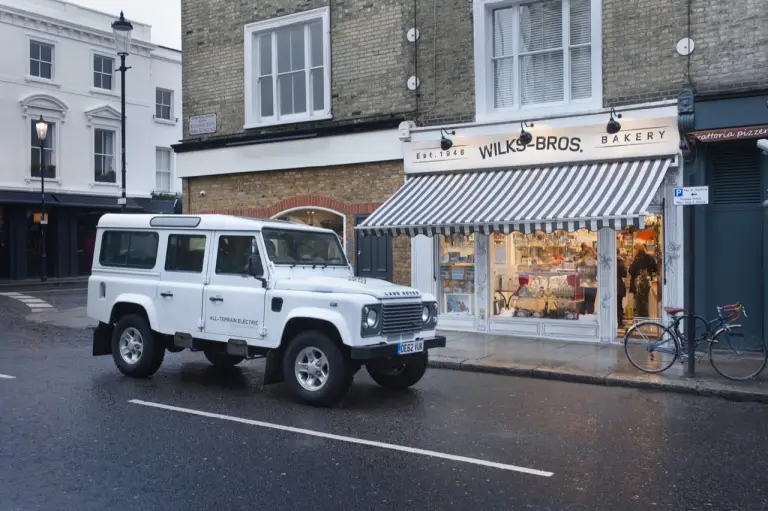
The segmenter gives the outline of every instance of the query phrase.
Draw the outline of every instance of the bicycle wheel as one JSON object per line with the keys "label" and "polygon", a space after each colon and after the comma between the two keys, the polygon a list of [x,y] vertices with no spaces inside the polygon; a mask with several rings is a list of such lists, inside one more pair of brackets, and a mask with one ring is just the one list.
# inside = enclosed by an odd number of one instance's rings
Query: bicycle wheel
{"label": "bicycle wheel", "polygon": [[[683,315],[680,319],[679,324],[684,329],[688,328],[688,322],[690,317],[694,317],[694,324],[695,332],[694,343],[697,345],[708,338],[709,330],[709,324],[705,317],[690,313]],[[686,339],[691,338],[686,332],[685,335]]]}
{"label": "bicycle wheel", "polygon": [[731,380],[742,381],[754,378],[762,372],[768,361],[768,351],[763,337],[746,331],[739,324],[720,329],[709,346],[709,359],[714,369],[722,376]]}
{"label": "bicycle wheel", "polygon": [[655,321],[641,321],[631,326],[627,331],[624,337],[624,347],[627,358],[634,367],[646,373],[661,373],[673,365],[679,355],[679,350],[675,335],[672,330],[665,325]]}

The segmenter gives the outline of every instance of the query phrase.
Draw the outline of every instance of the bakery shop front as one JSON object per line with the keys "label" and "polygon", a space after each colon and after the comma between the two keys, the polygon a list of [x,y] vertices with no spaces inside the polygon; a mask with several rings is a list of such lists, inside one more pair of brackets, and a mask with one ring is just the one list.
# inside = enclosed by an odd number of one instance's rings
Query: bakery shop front
{"label": "bakery shop front", "polygon": [[366,235],[411,236],[413,286],[438,296],[442,329],[589,341],[614,341],[635,320],[662,316],[663,307],[682,299],[682,224],[679,208],[672,207],[672,190],[680,181],[676,112],[662,109],[666,116],[649,117],[654,111],[625,112],[618,131],[606,129],[607,116],[592,116],[579,119],[520,125],[415,130],[404,146],[405,184],[358,228]]}

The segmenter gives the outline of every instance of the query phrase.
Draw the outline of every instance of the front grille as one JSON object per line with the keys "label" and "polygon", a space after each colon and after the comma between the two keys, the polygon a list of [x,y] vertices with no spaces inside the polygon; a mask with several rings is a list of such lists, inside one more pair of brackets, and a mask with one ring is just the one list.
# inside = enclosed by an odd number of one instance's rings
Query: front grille
{"label": "front grille", "polygon": [[382,328],[381,333],[385,335],[407,333],[420,331],[422,326],[422,303],[408,303],[406,304],[384,304],[382,311]]}

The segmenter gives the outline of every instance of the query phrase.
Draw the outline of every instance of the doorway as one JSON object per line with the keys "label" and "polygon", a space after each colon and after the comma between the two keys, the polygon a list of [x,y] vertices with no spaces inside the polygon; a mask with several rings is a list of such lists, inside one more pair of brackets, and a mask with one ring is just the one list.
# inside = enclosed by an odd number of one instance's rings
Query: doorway
{"label": "doorway", "polygon": [[660,214],[645,217],[645,225],[643,229],[628,227],[616,233],[617,261],[617,308],[618,336],[622,337],[632,324],[648,319],[658,320],[662,318],[663,264],[663,218]]}
{"label": "doorway", "polygon": [[743,304],[748,312],[748,317],[742,316],[739,321],[747,331],[761,334],[764,330],[764,273],[765,258],[763,242],[763,210],[762,203],[764,186],[760,151],[753,140],[715,143],[708,150],[708,182],[710,186],[710,203],[707,207],[706,268],[707,285],[706,298],[700,312],[707,316],[715,315],[717,306],[739,302]]}
{"label": "doorway", "polygon": [[342,246],[346,251],[346,218],[342,214],[330,209],[315,207],[302,207],[285,211],[274,216],[273,219],[285,221],[329,229],[333,230],[337,235]]}
{"label": "doorway", "polygon": [[0,205],[0,279],[4,280],[10,278],[10,252],[9,248],[10,244],[10,235],[6,219],[5,208]]}
{"label": "doorway", "polygon": [[[371,235],[363,235],[360,231],[355,231],[355,249],[357,250],[355,260],[355,275],[362,277],[375,278],[392,282],[393,274],[392,249],[392,237],[388,235],[379,236]],[[355,225],[358,225],[364,221],[367,216],[355,216]]]}
{"label": "doorway", "polygon": [[[41,274],[42,250],[41,225],[35,221],[35,213],[39,213],[40,208],[28,208],[26,211],[26,221],[27,225],[26,240],[26,278],[38,278]],[[46,276],[50,278],[54,278],[58,276],[56,272],[57,264],[56,266],[57,259],[56,254],[58,250],[56,243],[56,233],[57,227],[55,214],[49,210],[46,214],[48,218],[48,223],[45,227],[46,261]]]}

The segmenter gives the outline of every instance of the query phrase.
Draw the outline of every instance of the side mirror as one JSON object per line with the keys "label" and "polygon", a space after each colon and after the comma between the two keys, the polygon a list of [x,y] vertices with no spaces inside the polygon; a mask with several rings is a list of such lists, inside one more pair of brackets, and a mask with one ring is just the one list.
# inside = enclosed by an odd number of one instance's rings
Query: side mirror
{"label": "side mirror", "polygon": [[261,260],[259,256],[254,254],[249,257],[248,266],[248,271],[249,275],[258,278],[262,278],[264,275],[264,269]]}

